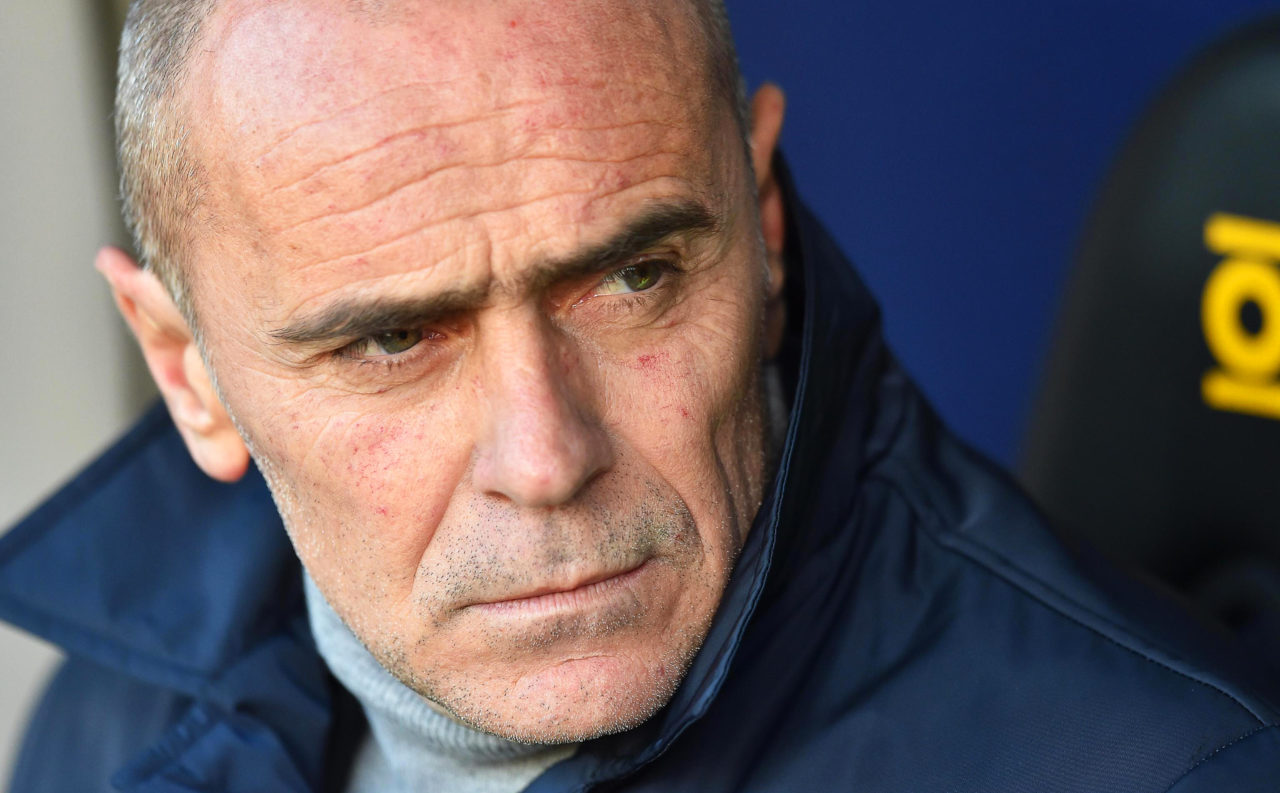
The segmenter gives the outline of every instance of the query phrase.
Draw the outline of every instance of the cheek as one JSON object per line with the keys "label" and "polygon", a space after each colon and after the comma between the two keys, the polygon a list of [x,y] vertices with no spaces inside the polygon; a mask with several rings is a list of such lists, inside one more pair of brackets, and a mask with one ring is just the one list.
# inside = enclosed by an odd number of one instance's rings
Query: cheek
{"label": "cheek", "polygon": [[758,488],[754,471],[762,466],[760,436],[763,431],[759,419],[757,347],[749,313],[743,305],[721,302],[718,311],[701,312],[699,321],[680,324],[663,332],[661,336],[617,361],[610,374],[607,424],[678,492],[698,517],[700,525],[722,525],[725,521],[750,517],[744,513],[750,504],[731,502],[740,493],[754,493]]}
{"label": "cheek", "polygon": [[663,331],[658,339],[620,359],[610,387],[612,414],[620,424],[643,424],[644,433],[671,443],[689,444],[710,439],[723,424],[731,421],[754,384],[758,366],[755,337],[749,314],[742,305],[720,302],[694,322],[681,323]]}
{"label": "cheek", "polygon": [[408,393],[364,397],[357,408],[354,397],[335,396],[313,388],[275,402],[278,407],[245,420],[246,428],[255,438],[255,450],[272,485],[301,556],[313,573],[338,566],[346,569],[345,575],[375,575],[409,583],[469,462],[470,445],[456,429],[461,422],[454,401]]}
{"label": "cheek", "polygon": [[658,437],[671,436],[672,440],[696,428],[693,420],[705,404],[705,389],[693,380],[695,371],[689,350],[670,346],[656,347],[626,359],[622,368],[615,376],[617,398],[610,401],[614,409],[614,421],[621,424],[636,423],[654,430],[659,430]]}

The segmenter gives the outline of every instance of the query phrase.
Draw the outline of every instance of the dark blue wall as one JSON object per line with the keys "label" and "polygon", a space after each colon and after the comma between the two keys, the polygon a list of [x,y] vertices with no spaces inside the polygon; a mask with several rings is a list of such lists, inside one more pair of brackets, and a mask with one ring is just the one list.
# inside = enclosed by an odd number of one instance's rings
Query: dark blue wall
{"label": "dark blue wall", "polygon": [[1234,27],[1280,9],[1278,0],[1077,0],[1057,3],[917,0],[728,0],[745,74],[753,87],[765,79],[781,83],[790,100],[783,142],[802,192],[835,233],[882,302],[890,341],[942,413],[962,435],[998,459],[1013,462],[1051,330],[1057,295],[1094,196],[1121,142],[1155,92],[1197,50]]}

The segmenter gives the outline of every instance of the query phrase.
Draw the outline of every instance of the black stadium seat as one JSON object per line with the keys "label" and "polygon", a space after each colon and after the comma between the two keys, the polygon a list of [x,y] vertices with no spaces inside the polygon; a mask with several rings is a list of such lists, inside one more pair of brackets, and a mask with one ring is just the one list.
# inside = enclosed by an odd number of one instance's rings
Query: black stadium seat
{"label": "black stadium seat", "polygon": [[1212,46],[1177,76],[1151,107],[1121,153],[1087,227],[1058,318],[1057,329],[1024,445],[1021,478],[1065,535],[1084,540],[1123,565],[1141,570],[1192,598],[1269,654],[1280,646],[1280,24],[1280,19],[1259,23]]}

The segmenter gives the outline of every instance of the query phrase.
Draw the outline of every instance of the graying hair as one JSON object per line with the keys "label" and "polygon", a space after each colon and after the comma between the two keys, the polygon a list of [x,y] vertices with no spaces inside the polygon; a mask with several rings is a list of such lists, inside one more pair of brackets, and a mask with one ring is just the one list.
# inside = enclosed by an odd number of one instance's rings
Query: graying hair
{"label": "graying hair", "polygon": [[749,133],[750,115],[745,82],[741,74],[739,62],[726,6],[724,0],[693,0],[694,7],[702,23],[702,28],[707,38],[706,43],[709,55],[712,77],[719,95],[730,101],[741,136],[748,149],[747,163],[751,164]]}
{"label": "graying hair", "polygon": [[[183,261],[191,243],[207,182],[203,167],[191,150],[188,117],[180,105],[181,89],[195,43],[218,0],[132,0],[127,14],[121,42],[115,112],[117,147],[121,173],[122,212],[142,265],[157,274],[197,336],[199,332],[190,295],[190,275]],[[730,100],[743,140],[747,142],[748,114],[745,93],[724,0],[691,0],[705,34],[712,78],[718,94]],[[748,142],[748,167],[751,161]]]}
{"label": "graying hair", "polygon": [[175,107],[194,45],[217,0],[135,0],[130,4],[122,34],[115,105],[116,142],[121,172],[121,194],[124,219],[142,264],[158,275],[192,327],[196,328],[189,298],[189,285],[182,258],[190,239],[205,182],[202,166],[190,149],[187,115]]}

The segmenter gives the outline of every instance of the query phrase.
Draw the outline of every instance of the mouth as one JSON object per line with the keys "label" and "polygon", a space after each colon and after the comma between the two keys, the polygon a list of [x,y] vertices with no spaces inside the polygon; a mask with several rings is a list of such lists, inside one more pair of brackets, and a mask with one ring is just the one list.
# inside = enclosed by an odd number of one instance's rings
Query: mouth
{"label": "mouth", "polygon": [[498,615],[507,614],[543,614],[587,610],[629,593],[629,585],[635,583],[650,566],[650,560],[646,560],[630,568],[620,571],[605,572],[587,576],[567,586],[551,586],[541,587],[516,596],[472,604],[467,609]]}

